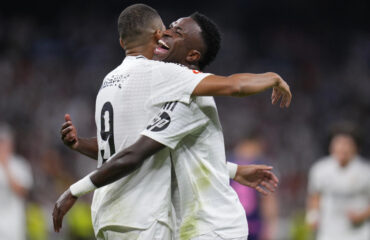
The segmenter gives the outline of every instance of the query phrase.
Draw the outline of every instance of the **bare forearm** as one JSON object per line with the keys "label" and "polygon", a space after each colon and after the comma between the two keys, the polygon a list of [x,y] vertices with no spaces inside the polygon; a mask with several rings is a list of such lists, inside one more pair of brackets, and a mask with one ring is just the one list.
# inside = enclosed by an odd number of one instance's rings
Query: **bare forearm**
{"label": "bare forearm", "polygon": [[94,159],[97,160],[98,158],[98,145],[96,136],[91,138],[79,138],[78,141],[78,145],[75,149],[75,150],[84,155]]}
{"label": "bare forearm", "polygon": [[308,196],[307,203],[307,211],[312,210],[319,210],[320,206],[320,195],[317,193],[313,193],[315,194],[311,194]]}
{"label": "bare forearm", "polygon": [[109,161],[107,162],[93,174],[90,176],[91,180],[96,187],[102,187],[128,175],[133,172],[137,169],[142,165],[144,159],[142,159],[137,155],[133,153],[130,149],[126,149],[118,153]]}
{"label": "bare forearm", "polygon": [[141,136],[138,141],[131,146],[119,152],[110,160],[103,164],[103,166],[90,176],[92,183],[97,187],[102,187],[128,175],[133,172],[141,166],[146,159],[165,147],[161,144],[147,137]]}
{"label": "bare forearm", "polygon": [[370,218],[370,204],[367,209],[362,212],[361,215],[362,216],[364,221],[369,220]]}
{"label": "bare forearm", "polygon": [[320,194],[316,193],[315,193],[308,195],[307,204],[306,217],[306,221],[310,228],[312,228],[314,231],[317,227],[318,221],[319,221],[319,217],[320,213],[319,214],[320,208]]}
{"label": "bare forearm", "polygon": [[280,77],[277,74],[273,73],[253,74],[247,73],[244,73],[240,74],[235,74],[228,77],[230,81],[231,81],[235,82],[235,86],[236,86],[233,96],[237,96],[242,97],[259,93],[278,85]]}
{"label": "bare forearm", "polygon": [[252,73],[240,73],[226,77],[222,76],[212,75],[208,76],[202,80],[194,90],[192,94],[194,96],[246,96],[258,93],[278,85],[279,83],[283,81],[278,74],[274,73],[250,74]]}

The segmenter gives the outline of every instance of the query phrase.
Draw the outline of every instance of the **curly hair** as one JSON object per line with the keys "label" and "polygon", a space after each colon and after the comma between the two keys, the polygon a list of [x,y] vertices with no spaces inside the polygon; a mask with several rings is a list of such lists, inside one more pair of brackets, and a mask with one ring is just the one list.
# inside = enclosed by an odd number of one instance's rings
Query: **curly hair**
{"label": "curly hair", "polygon": [[190,17],[198,24],[201,29],[201,35],[205,45],[206,49],[204,54],[201,58],[199,62],[199,66],[200,70],[203,70],[205,66],[209,65],[215,58],[217,55],[220,48],[221,38],[221,36],[218,28],[216,24],[210,19],[206,16],[198,12],[194,12]]}

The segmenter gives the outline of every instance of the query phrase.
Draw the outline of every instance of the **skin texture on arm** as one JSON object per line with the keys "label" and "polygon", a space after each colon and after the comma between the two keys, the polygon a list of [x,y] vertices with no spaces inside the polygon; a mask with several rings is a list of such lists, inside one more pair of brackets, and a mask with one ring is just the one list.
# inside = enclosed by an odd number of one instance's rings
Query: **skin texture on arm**
{"label": "skin texture on arm", "polygon": [[28,191],[28,190],[18,183],[15,176],[13,175],[7,165],[5,167],[4,165],[5,174],[9,183],[9,184],[11,188],[18,196],[23,198],[24,197],[27,195]]}
{"label": "skin texture on arm", "polygon": [[348,217],[352,223],[353,225],[357,225],[361,224],[366,221],[370,219],[370,204],[367,209],[361,212],[350,212],[348,213]]}
{"label": "skin texture on arm", "polygon": [[7,139],[5,140],[0,139],[1,143],[0,148],[0,168],[2,168],[5,174],[5,176],[12,191],[16,193],[19,197],[25,197],[28,192],[28,190],[20,184],[17,180],[17,176],[13,174],[10,168],[10,159],[13,153],[13,142]]}
{"label": "skin texture on arm", "polygon": [[90,176],[91,180],[96,187],[101,187],[111,183],[133,172],[140,167],[147,158],[159,151],[163,149],[165,146],[146,136],[141,136],[138,141],[129,147],[119,152],[111,158],[111,160],[103,164],[95,173]]}
{"label": "skin texture on arm", "polygon": [[78,138],[78,148],[74,149],[77,151],[82,154],[95,160],[99,159],[98,158],[98,148],[97,139],[96,137],[93,137],[89,138]]}
{"label": "skin texture on arm", "polygon": [[271,171],[273,167],[265,165],[256,165],[250,164],[252,165],[238,165],[237,171],[235,176],[233,180],[245,186],[250,187],[256,189],[260,193],[264,195],[268,195],[270,193],[274,192],[276,188],[279,181],[275,174]]}
{"label": "skin texture on arm", "polygon": [[[319,213],[320,207],[320,194],[318,193],[313,193],[308,196],[307,203],[306,219],[307,223],[311,229],[316,230],[318,225],[318,220],[316,216],[314,215],[318,215],[315,213]],[[314,216],[309,216],[310,214]]]}
{"label": "skin texture on arm", "polygon": [[78,137],[76,128],[75,127],[72,122],[71,118],[69,114],[65,114],[65,121],[62,125],[60,132],[61,134],[61,138],[64,144],[73,150],[74,150],[84,155],[96,160],[98,159],[98,146],[97,139],[96,137],[88,138],[82,138]]}
{"label": "skin texture on arm", "polygon": [[252,73],[239,73],[241,74],[236,74],[226,77],[214,75],[211,75],[203,79],[197,86],[194,90],[192,95],[197,96],[228,96],[243,97],[259,93],[271,88],[273,88],[273,91],[271,99],[273,104],[277,103],[281,97],[280,107],[289,107],[291,100],[292,96],[290,89],[288,85],[278,74],[274,73],[250,74]]}

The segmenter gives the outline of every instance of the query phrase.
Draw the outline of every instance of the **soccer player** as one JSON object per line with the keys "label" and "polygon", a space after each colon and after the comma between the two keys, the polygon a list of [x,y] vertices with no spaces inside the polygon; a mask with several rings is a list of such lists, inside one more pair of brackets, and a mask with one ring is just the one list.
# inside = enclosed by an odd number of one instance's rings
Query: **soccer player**
{"label": "soccer player", "polygon": [[0,203],[0,209],[2,217],[0,221],[0,239],[15,240],[25,240],[26,238],[25,203],[27,195],[32,186],[33,181],[31,169],[28,163],[21,157],[16,155],[14,151],[14,135],[10,126],[4,123],[0,123]]}
{"label": "soccer player", "polygon": [[314,164],[309,173],[308,200],[308,207],[306,219],[310,226],[315,230],[317,229],[317,240],[370,240],[370,165],[362,157],[358,155],[356,140],[353,131],[344,127],[336,132],[331,139],[330,148],[330,155],[320,160]]}
{"label": "soccer player", "polygon": [[[277,75],[269,73],[260,75],[248,74],[241,74],[228,77],[222,77],[205,74],[174,64],[150,61],[144,57],[151,58],[153,51],[167,53],[156,46],[161,33],[158,29],[163,28],[159,15],[147,6],[143,9],[135,5],[123,11],[119,20],[121,44],[126,51],[126,57],[123,64],[108,74],[97,97],[96,112],[96,119],[98,131],[99,165],[115,152],[116,145],[122,150],[134,143],[150,118],[167,102],[164,110],[173,111],[177,109],[192,113],[186,118],[193,119],[194,125],[187,125],[190,132],[196,124],[209,122],[201,115],[194,115],[200,111],[188,106],[194,101],[191,95],[246,95],[256,93],[275,86],[273,103],[279,100],[279,95],[284,94],[282,106],[289,106],[291,96],[288,85]],[[171,177],[170,152],[164,145],[147,137],[141,137],[134,147],[119,152],[115,156],[125,157],[123,169],[109,163],[120,163],[120,161],[110,161],[102,165],[97,173],[97,179],[103,173],[102,186],[138,169],[136,172],[115,183],[100,189],[95,192],[92,210],[94,225],[98,237],[108,239],[115,237],[121,239],[169,239],[168,234],[157,238],[152,234],[156,232],[168,232],[167,227],[172,225],[168,216],[170,209],[170,181]],[[209,29],[200,29],[200,25],[192,18],[186,18],[190,25],[184,26],[184,33],[176,33],[182,27],[178,26],[167,31],[162,42],[162,49],[170,48],[171,43],[164,39],[172,39],[177,47],[169,50],[167,55],[177,57],[176,62],[194,66],[205,65],[214,59],[202,57],[211,52],[200,33]],[[56,230],[59,230],[62,217],[76,199],[68,190],[57,203],[54,215]],[[165,129],[172,131],[181,124],[170,124],[169,113],[161,112],[159,119],[149,126],[151,132],[160,132]],[[210,113],[213,117],[214,127],[218,127],[217,135],[222,137],[216,115],[214,103],[210,102]],[[221,176],[223,185],[226,168],[224,160]],[[238,213],[238,201],[234,198],[233,211]],[[177,119],[182,115],[173,115],[173,123]],[[105,178],[106,170],[113,176]],[[172,144],[182,139],[177,136]],[[242,215],[235,215],[234,218],[242,219]],[[99,187],[100,180],[93,180]],[[78,185],[74,194],[79,195]],[[219,160],[217,168],[222,167]],[[90,177],[83,179],[91,182]],[[224,147],[219,144],[222,153]],[[126,161],[129,156],[134,158]],[[130,31],[134,25],[135,31]],[[141,38],[134,38],[135,34]],[[232,199],[235,193],[231,192]],[[157,154],[149,158],[153,153]]]}

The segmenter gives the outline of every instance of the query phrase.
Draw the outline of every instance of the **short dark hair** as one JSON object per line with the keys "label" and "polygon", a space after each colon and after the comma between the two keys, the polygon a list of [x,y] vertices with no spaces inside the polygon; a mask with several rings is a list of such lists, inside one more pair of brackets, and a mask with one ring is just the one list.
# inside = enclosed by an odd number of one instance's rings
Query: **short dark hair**
{"label": "short dark hair", "polygon": [[154,20],[160,17],[157,11],[149,6],[144,4],[133,4],[122,11],[118,19],[118,30],[120,38],[125,42],[130,42],[135,41],[145,33],[145,30],[152,26]]}
{"label": "short dark hair", "polygon": [[360,147],[362,141],[362,137],[360,132],[358,128],[354,123],[347,121],[341,121],[332,125],[330,130],[330,134],[329,138],[332,140],[335,137],[339,135],[345,135],[351,137],[355,142],[358,148],[359,147]]}
{"label": "short dark hair", "polygon": [[221,36],[217,26],[213,21],[204,15],[199,13],[200,12],[194,12],[190,17],[200,26],[201,30],[201,35],[204,42],[206,48],[205,51],[204,56],[200,59],[199,64],[199,66],[200,70],[201,70],[215,59],[220,48],[221,38]]}

